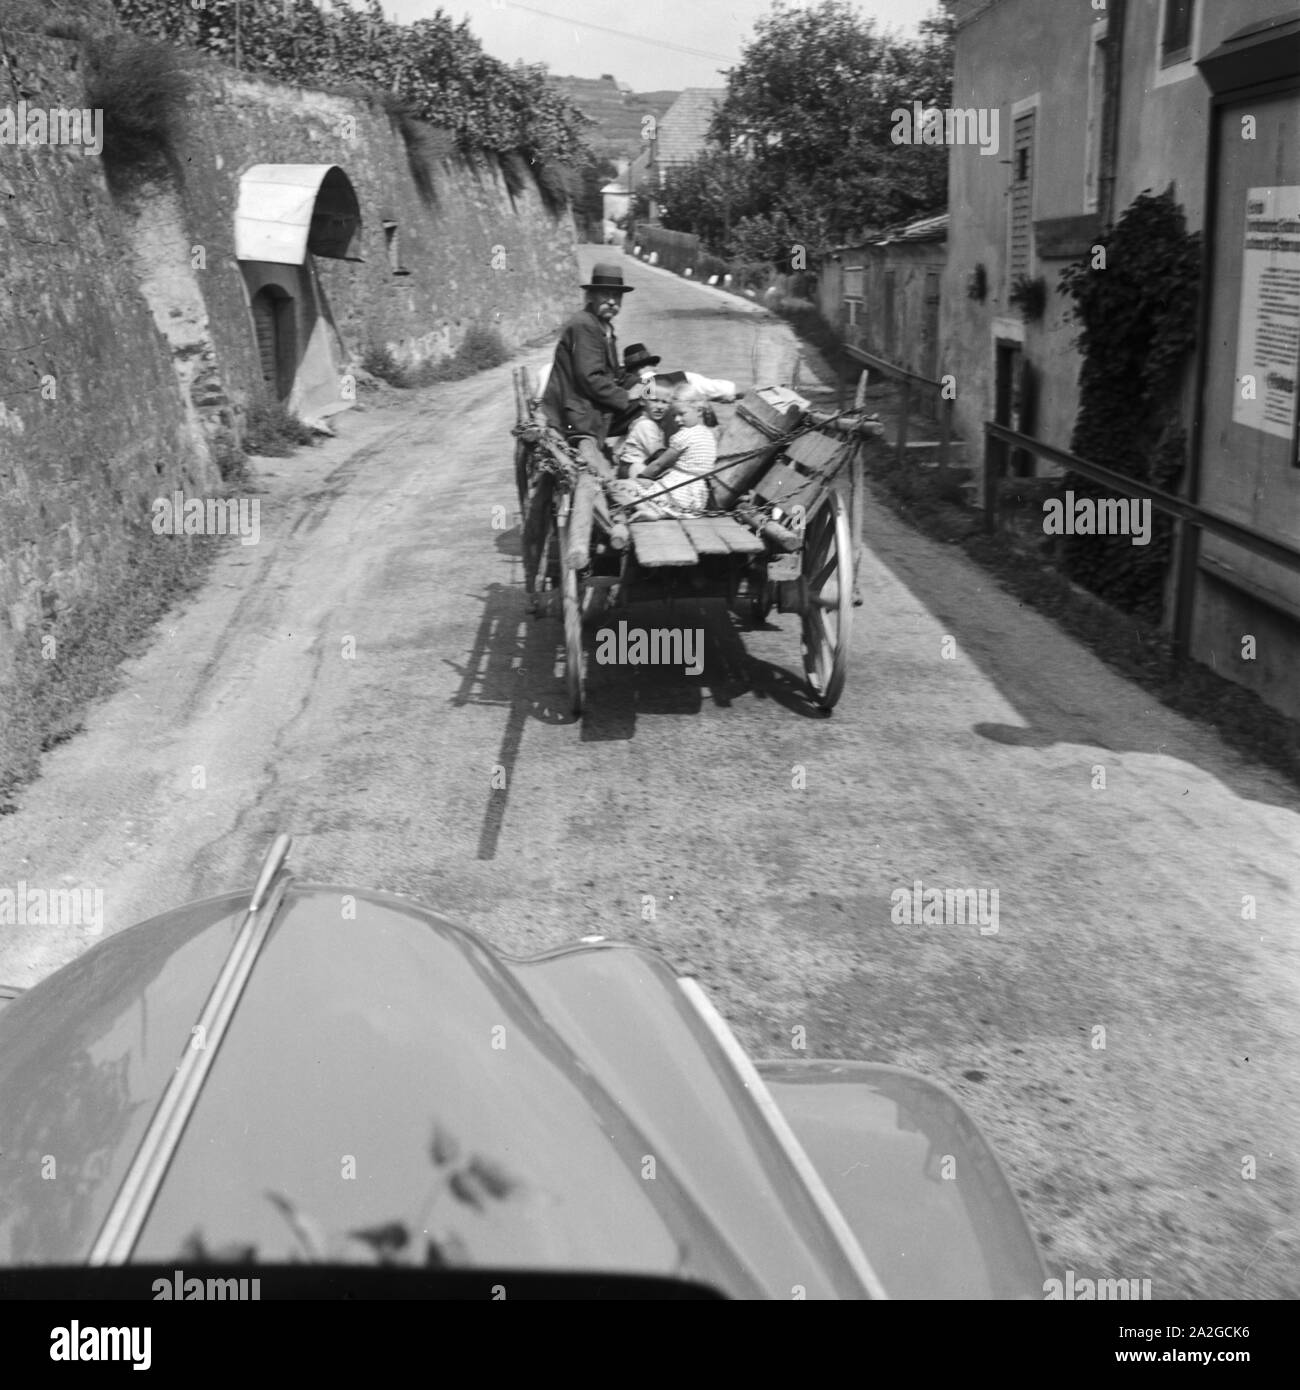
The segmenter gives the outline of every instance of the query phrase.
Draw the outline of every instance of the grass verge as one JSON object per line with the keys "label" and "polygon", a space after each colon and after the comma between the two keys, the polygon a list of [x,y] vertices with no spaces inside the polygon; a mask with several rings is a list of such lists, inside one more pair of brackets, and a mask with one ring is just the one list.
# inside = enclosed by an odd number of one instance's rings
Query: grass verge
{"label": "grass verge", "polygon": [[258,401],[249,406],[245,420],[243,448],[247,453],[276,457],[289,456],[299,446],[311,444],[315,437],[313,430],[280,402]]}
{"label": "grass verge", "polygon": [[461,380],[509,361],[512,355],[495,328],[473,325],[467,332],[455,352],[437,362],[426,361],[402,373],[401,385],[411,388],[418,388],[437,383]]}
{"label": "grass verge", "polygon": [[69,739],[82,728],[82,715],[94,699],[115,689],[121,662],[147,647],[154,625],[178,600],[197,589],[205,579],[221,538],[205,536],[155,536],[146,530],[127,555],[120,572],[75,607],[44,623],[31,623],[16,645],[13,688],[4,692],[0,729],[0,815],[15,810],[15,792],[36,774],[41,753]]}

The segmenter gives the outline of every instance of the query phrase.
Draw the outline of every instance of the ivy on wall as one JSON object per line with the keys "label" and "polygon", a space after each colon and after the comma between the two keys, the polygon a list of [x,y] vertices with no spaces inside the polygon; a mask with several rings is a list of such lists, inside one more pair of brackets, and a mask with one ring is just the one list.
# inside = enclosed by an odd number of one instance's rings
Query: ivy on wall
{"label": "ivy on wall", "polygon": [[366,0],[362,10],[336,0],[205,0],[197,7],[179,0],[112,0],[121,23],[135,33],[194,48],[240,68],[295,85],[317,88],[363,87],[387,94],[408,115],[453,133],[457,153],[473,164],[486,158],[510,164],[506,179],[517,184],[520,165],[531,170],[548,205],[561,199],[559,167],[581,165],[589,157],[584,134],[588,119],[547,83],[542,65],[506,64],[485,53],[466,20],[457,23],[439,9],[432,18],[404,25],[385,19],[380,0]]}
{"label": "ivy on wall", "polygon": [[[1187,438],[1181,423],[1180,389],[1184,368],[1195,343],[1199,297],[1201,236],[1187,231],[1185,215],[1169,191],[1158,195],[1140,194],[1089,255],[1063,272],[1059,289],[1073,300],[1072,317],[1082,328],[1076,344],[1081,352],[1080,403],[1070,448],[1080,457],[1166,491],[1174,491],[1186,461]],[[1064,536],[1063,560],[1068,575],[1116,606],[1155,623],[1162,617],[1164,584],[1172,552],[1173,522],[1153,511],[1150,544],[1134,546],[1128,536]],[[1077,474],[1067,474],[1063,484],[1079,498],[1100,499],[1115,495]]]}

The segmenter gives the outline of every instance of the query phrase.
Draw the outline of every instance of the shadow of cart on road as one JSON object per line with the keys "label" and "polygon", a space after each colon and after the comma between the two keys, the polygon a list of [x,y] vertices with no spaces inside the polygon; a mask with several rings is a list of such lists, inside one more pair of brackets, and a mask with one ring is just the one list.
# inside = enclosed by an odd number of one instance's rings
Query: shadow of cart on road
{"label": "shadow of cart on road", "polygon": [[[744,642],[744,629],[720,599],[692,599],[673,602],[646,602],[608,611],[592,623],[587,630],[587,710],[582,733],[583,742],[615,741],[635,738],[640,716],[698,714],[707,701],[722,709],[744,696],[773,701],[804,717],[820,719],[826,716],[809,696],[802,675],[751,655]],[[603,630],[619,631],[619,624],[626,624],[626,637],[656,629],[690,629],[702,635],[702,669],[695,674],[678,665],[602,664],[598,658]]]}
{"label": "shadow of cart on road", "polygon": [[[639,717],[698,715],[707,701],[724,708],[743,695],[775,702],[806,718],[824,718],[823,712],[810,700],[801,674],[754,657],[746,650],[742,631],[721,600],[681,600],[675,603],[647,603],[606,613],[588,625],[584,633],[587,658],[587,711],[579,734],[583,742],[620,741],[636,737]],[[461,678],[451,705],[499,706],[507,713],[495,762],[503,771],[503,786],[490,788],[479,839],[478,859],[495,858],[525,729],[530,721],[545,725],[571,724],[564,678],[564,636],[558,598],[553,596],[540,616],[531,615],[521,583],[493,583],[473,598],[483,606],[471,646],[462,663],[445,659]],[[627,632],[664,627],[694,628],[703,632],[703,669],[694,676],[679,666],[603,665],[596,658],[600,629],[627,623]],[[505,532],[497,546],[508,557],[518,552]]]}

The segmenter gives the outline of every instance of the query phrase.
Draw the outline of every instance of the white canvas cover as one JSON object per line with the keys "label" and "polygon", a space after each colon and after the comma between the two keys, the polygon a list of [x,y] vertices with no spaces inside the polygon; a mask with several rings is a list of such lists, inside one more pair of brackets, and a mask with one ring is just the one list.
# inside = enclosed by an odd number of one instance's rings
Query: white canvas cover
{"label": "white canvas cover", "polygon": [[[314,220],[324,211],[317,206],[322,187],[331,172],[332,203],[336,205],[334,220],[345,225],[352,218],[359,227],[360,218],[355,196],[344,172],[335,165],[255,165],[241,177],[235,223],[236,258],[289,265],[304,265]],[[317,254],[330,254],[314,248]]]}

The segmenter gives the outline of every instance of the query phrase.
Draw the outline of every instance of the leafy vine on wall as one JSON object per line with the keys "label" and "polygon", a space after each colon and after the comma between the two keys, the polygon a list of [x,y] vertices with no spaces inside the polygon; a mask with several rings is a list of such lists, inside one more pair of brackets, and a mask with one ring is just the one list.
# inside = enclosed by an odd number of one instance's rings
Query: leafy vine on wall
{"label": "leafy vine on wall", "polygon": [[[1185,215],[1170,193],[1143,193],[1127,208],[1114,227],[1084,259],[1063,271],[1059,289],[1073,300],[1072,319],[1082,326],[1077,343],[1083,357],[1080,379],[1080,404],[1070,448],[1079,456],[1166,491],[1174,491],[1186,461],[1187,438],[1181,422],[1181,385],[1184,369],[1196,342],[1202,236],[1187,231]],[[1153,512],[1150,544],[1133,545],[1129,536],[1066,535],[1063,560],[1070,576],[1118,607],[1154,622],[1162,617],[1164,585],[1172,550],[1172,522]],[[1067,474],[1064,485],[1079,498],[1100,499],[1114,495],[1077,474]]]}

